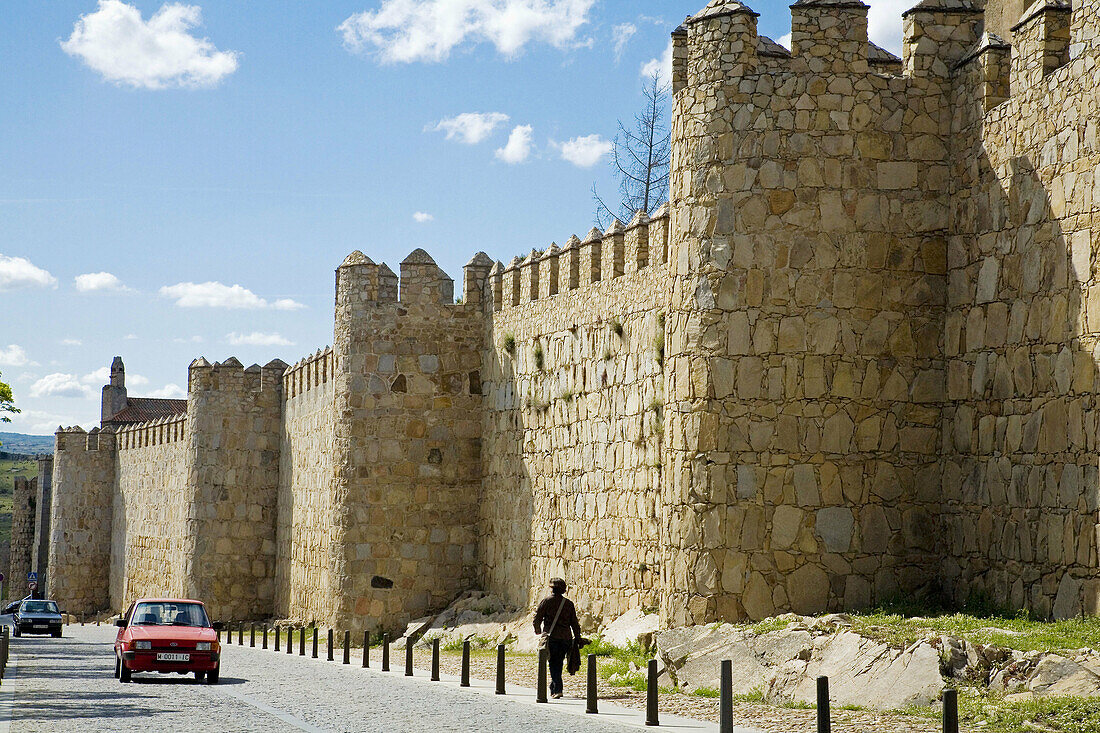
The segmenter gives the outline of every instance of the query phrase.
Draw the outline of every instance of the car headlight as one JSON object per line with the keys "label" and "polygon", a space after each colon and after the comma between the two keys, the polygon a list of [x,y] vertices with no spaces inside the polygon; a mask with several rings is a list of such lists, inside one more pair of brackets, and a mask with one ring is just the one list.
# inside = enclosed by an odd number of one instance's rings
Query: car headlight
{"label": "car headlight", "polygon": [[211,642],[197,642],[196,645],[196,651],[211,651]]}
{"label": "car headlight", "polygon": [[150,641],[138,641],[134,643],[134,648],[138,650],[148,650],[152,649]]}

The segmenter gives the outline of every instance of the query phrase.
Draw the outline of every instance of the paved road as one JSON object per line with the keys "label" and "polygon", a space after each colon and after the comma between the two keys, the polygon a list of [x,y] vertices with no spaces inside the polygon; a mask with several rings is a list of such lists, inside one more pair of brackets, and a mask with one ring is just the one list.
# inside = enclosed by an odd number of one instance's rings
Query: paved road
{"label": "paved road", "polygon": [[[0,689],[0,733],[4,733],[9,708],[11,733],[87,731],[156,731],[188,733],[199,731],[307,731],[316,732],[361,731],[552,731],[562,733],[630,730],[641,722],[635,712],[604,705],[600,716],[583,716],[583,701],[537,705],[518,690],[503,698],[492,695],[487,684],[471,691],[460,689],[453,681],[433,682],[316,660],[234,645],[225,647],[221,683],[215,686],[196,683],[190,675],[136,675],[133,684],[124,685],[113,678],[113,627],[69,626],[63,639],[28,637],[12,639],[13,664]],[[716,726],[685,721],[680,730],[716,730]]]}

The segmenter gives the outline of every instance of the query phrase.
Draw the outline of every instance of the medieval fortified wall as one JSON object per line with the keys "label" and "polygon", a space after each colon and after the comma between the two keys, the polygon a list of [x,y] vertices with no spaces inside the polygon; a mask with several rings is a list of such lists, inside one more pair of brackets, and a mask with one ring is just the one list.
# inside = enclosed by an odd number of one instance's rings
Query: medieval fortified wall
{"label": "medieval fortified wall", "polygon": [[420,249],[400,264],[400,275],[356,251],[337,269],[334,344],[293,365],[192,362],[187,403],[159,405],[126,398],[120,361],[105,392],[104,428],[58,430],[50,533],[50,592],[73,611],[120,608],[139,594],[183,594],[204,598],[217,616],[279,616],[365,628],[392,627],[446,605],[466,588],[481,587],[523,607],[538,597],[547,575],[564,575],[597,616],[655,606],[669,625],[863,607],[901,593],[941,591],[961,601],[971,592],[1057,618],[1100,611],[1097,373],[1100,291],[1094,272],[1100,238],[1100,0],[1040,1],[925,0],[905,14],[904,55],[899,59],[867,42],[867,5],[849,0],[799,0],[792,7],[792,49],[756,34],[757,14],[735,0],[715,0],[674,32],[672,200],[661,209],[503,264],[479,254],[466,266],[457,303],[452,280]]}

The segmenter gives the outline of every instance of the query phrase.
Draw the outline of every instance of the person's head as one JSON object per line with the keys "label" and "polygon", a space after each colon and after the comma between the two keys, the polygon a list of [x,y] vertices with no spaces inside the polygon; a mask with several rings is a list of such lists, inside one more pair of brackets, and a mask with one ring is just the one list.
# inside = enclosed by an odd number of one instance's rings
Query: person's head
{"label": "person's head", "polygon": [[551,579],[549,585],[552,592],[556,595],[560,595],[565,593],[567,589],[567,585],[564,579],[556,577]]}

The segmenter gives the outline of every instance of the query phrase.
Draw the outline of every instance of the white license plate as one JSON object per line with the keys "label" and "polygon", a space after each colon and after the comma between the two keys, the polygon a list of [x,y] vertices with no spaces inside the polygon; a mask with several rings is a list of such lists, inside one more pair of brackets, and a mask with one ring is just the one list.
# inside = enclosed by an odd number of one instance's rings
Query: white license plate
{"label": "white license plate", "polygon": [[34,624],[33,627],[35,629],[47,629],[49,625],[43,624]]}
{"label": "white license plate", "polygon": [[190,662],[190,654],[182,653],[157,653],[157,661],[182,662]]}

